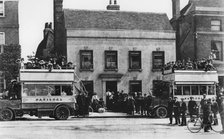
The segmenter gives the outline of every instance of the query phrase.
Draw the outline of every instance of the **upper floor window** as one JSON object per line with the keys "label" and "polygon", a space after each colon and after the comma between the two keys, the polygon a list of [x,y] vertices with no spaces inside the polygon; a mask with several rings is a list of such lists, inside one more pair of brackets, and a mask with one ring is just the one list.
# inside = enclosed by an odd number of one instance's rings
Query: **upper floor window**
{"label": "upper floor window", "polygon": [[211,20],[211,30],[214,31],[221,31],[221,21],[219,20]]}
{"label": "upper floor window", "polygon": [[0,0],[0,17],[4,16],[4,1],[2,0]]}
{"label": "upper floor window", "polygon": [[80,50],[80,69],[83,70],[92,70],[93,68],[93,51],[91,50]]}
{"label": "upper floor window", "polygon": [[223,54],[222,56],[223,50],[222,42],[220,41],[212,41],[211,44],[211,50],[214,55],[213,58],[216,60],[223,60]]}
{"label": "upper floor window", "polygon": [[112,70],[117,70],[118,68],[117,55],[117,51],[105,51],[105,69]]}
{"label": "upper floor window", "polygon": [[163,65],[164,67],[164,60],[165,62],[164,58],[165,60],[164,55],[164,51],[153,51],[152,55],[153,65],[153,70],[158,70],[162,69]]}
{"label": "upper floor window", "polygon": [[141,69],[141,51],[129,51],[129,69],[134,70],[136,70]]}

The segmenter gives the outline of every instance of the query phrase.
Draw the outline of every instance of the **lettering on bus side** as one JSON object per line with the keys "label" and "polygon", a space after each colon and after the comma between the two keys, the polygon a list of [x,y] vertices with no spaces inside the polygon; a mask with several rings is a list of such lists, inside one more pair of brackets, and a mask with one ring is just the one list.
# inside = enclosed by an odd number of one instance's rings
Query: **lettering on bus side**
{"label": "lettering on bus side", "polygon": [[49,102],[62,101],[62,98],[51,98],[53,99],[49,98],[36,98],[36,100],[34,101],[39,102]]}

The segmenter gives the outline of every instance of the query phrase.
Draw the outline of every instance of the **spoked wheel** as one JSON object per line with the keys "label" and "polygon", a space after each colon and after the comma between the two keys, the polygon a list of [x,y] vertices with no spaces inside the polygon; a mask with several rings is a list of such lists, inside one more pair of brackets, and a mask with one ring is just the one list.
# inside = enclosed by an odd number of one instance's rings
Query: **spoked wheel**
{"label": "spoked wheel", "polygon": [[198,133],[202,128],[202,124],[203,126],[201,119],[199,118],[192,118],[194,119],[189,119],[187,122],[187,127],[189,131],[193,133]]}
{"label": "spoked wheel", "polygon": [[213,131],[217,132],[218,133],[222,131],[222,125],[220,116],[218,113],[217,118],[213,118],[211,125]]}
{"label": "spoked wheel", "polygon": [[4,121],[10,121],[14,119],[14,116],[13,111],[7,108],[2,110],[1,109],[0,115],[0,119]]}
{"label": "spoked wheel", "polygon": [[64,106],[60,106],[56,108],[55,113],[55,119],[60,120],[64,120],[68,119],[69,115],[70,115],[70,111],[69,111],[68,107]]}
{"label": "spoked wheel", "polygon": [[156,109],[156,116],[159,118],[163,118],[167,117],[167,109],[164,107],[160,107]]}

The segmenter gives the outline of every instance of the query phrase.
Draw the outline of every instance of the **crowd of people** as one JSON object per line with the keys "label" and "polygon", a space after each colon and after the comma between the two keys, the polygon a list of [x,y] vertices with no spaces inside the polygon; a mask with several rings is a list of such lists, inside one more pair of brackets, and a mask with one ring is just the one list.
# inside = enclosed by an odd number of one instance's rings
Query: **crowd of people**
{"label": "crowd of people", "polygon": [[207,71],[216,70],[216,69],[213,65],[213,60],[211,59],[205,59],[205,58],[198,60],[194,60],[192,61],[189,57],[186,61],[184,60],[179,60],[175,62],[173,61],[174,62],[169,62],[163,66],[165,67],[162,68],[163,72],[164,70],[168,70],[172,69],[172,71],[177,70],[202,70]]}
{"label": "crowd of people", "polygon": [[17,60],[16,62],[21,64],[20,68],[23,69],[50,69],[48,70],[57,69],[73,69],[74,67],[73,63],[71,62],[66,62],[66,58],[64,57],[53,58],[49,58],[44,60],[43,59],[39,59],[35,57],[30,56],[28,59],[28,62],[24,63],[24,59],[22,58]]}
{"label": "crowd of people", "polygon": [[[211,124],[215,125],[220,124],[222,124],[223,131],[220,133],[224,134],[224,96],[221,92],[217,97],[215,101],[215,99],[206,98],[206,96],[204,93],[202,100],[201,98],[200,104],[197,104],[193,97],[190,97],[190,100],[187,106],[182,97],[181,102],[177,101],[177,97],[174,97],[173,100],[170,96],[169,100],[168,105],[168,115],[170,123],[168,124],[172,124],[173,122],[173,118],[174,116],[176,126],[177,125],[184,126],[186,126],[186,121],[187,109],[191,120],[193,120],[193,115],[199,115],[199,113],[202,113],[203,116],[204,132],[209,132],[209,131],[211,128]],[[222,123],[218,123],[217,118],[217,114],[220,113]],[[212,118],[210,117],[215,117],[213,118],[217,120],[212,121]]]}
{"label": "crowd of people", "polygon": [[138,114],[148,116],[150,116],[150,109],[152,102],[153,98],[151,94],[148,95],[144,94],[143,96],[142,92],[133,92],[128,94],[123,92],[123,90],[116,92],[115,92],[108,90],[106,93],[106,102],[107,100],[106,107],[110,110],[120,112],[124,112],[130,115]]}
{"label": "crowd of people", "polygon": [[150,116],[150,110],[153,99],[152,95],[148,95],[148,97],[145,93],[143,96],[141,92],[130,93],[128,94],[123,92],[123,90],[119,92],[120,91],[116,92],[111,91],[110,93],[109,89],[106,93],[106,104],[103,99],[104,98],[98,98],[97,93],[90,93],[87,95],[83,93],[78,94],[77,99],[78,111],[78,115],[82,116],[84,115],[88,115],[89,108],[90,108],[95,112],[103,112],[107,110],[107,111],[120,112],[126,113],[129,115],[136,115],[134,114],[145,116]]}

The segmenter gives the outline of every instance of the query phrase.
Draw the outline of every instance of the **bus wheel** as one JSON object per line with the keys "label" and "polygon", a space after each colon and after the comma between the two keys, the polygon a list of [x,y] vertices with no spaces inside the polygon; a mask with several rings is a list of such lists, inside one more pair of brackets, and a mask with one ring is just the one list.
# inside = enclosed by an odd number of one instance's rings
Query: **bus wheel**
{"label": "bus wheel", "polygon": [[167,117],[167,109],[164,107],[158,107],[156,110],[156,116],[159,118],[163,118]]}
{"label": "bus wheel", "polygon": [[56,108],[55,113],[55,119],[60,120],[65,120],[69,117],[70,113],[69,109],[67,108],[69,107],[64,106],[60,106]]}
{"label": "bus wheel", "polygon": [[0,115],[0,119],[4,121],[10,121],[14,119],[14,116],[13,111],[7,108],[2,110],[1,109]]}

